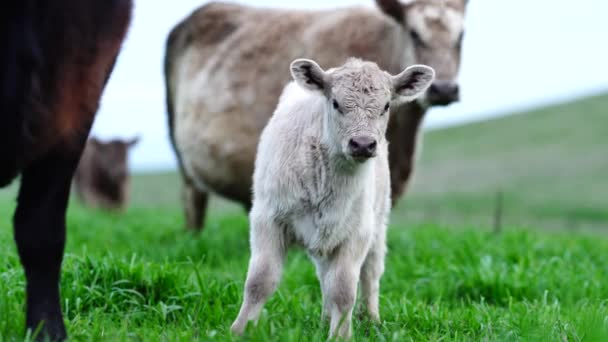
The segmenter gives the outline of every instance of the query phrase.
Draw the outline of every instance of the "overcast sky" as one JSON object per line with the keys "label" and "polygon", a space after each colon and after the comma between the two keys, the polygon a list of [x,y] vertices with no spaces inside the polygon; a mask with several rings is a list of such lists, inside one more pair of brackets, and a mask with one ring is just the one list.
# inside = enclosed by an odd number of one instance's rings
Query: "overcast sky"
{"label": "overcast sky", "polygon": [[[462,101],[445,109],[433,109],[428,115],[425,124],[429,128],[492,116],[535,106],[608,90],[608,0],[470,0],[466,20],[466,31],[460,80]],[[143,138],[131,154],[131,165],[136,170],[173,168],[175,164],[173,153],[168,143],[162,67],[165,39],[171,28],[180,20],[206,1],[181,0],[177,1],[141,0],[136,3],[131,29],[103,99],[92,134],[101,138],[126,137],[138,134]],[[346,6],[356,4],[373,6],[373,0],[290,0],[288,6],[295,8],[320,8]],[[243,0],[242,3],[259,6],[287,6],[283,0]]]}

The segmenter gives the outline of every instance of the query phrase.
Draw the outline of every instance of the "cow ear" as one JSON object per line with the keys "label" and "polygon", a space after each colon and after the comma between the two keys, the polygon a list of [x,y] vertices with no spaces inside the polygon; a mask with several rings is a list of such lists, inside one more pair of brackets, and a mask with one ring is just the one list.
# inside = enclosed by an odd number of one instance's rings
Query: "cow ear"
{"label": "cow ear", "polygon": [[127,146],[130,148],[134,146],[139,142],[140,138],[139,136],[136,136],[127,141]]}
{"label": "cow ear", "polygon": [[423,65],[414,65],[407,68],[402,72],[396,76],[392,76],[393,91],[394,95],[401,98],[401,100],[408,102],[413,100],[421,96],[426,91],[433,81],[435,77],[435,72],[433,68]]}
{"label": "cow ear", "polygon": [[327,87],[327,75],[323,69],[314,61],[307,59],[296,59],[291,64],[290,68],[292,76],[298,85],[306,89],[317,91],[324,91]]}
{"label": "cow ear", "polygon": [[403,5],[400,1],[396,0],[376,0],[376,4],[383,13],[397,21],[399,23],[403,24],[405,16],[405,9]]}

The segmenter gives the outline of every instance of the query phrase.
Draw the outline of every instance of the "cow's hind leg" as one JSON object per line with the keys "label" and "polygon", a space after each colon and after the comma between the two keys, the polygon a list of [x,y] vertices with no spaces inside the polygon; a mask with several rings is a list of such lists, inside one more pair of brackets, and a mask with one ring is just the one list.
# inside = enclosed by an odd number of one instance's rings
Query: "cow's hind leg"
{"label": "cow's hind leg", "polygon": [[231,328],[232,332],[236,334],[242,334],[246,327],[248,321],[257,321],[264,305],[268,298],[273,294],[277,287],[281,276],[285,255],[285,249],[283,233],[282,229],[270,220],[262,220],[251,218],[251,257],[245,287],[243,303],[238,315]]}
{"label": "cow's hind leg", "polygon": [[59,287],[61,266],[66,235],[65,216],[70,190],[71,179],[78,162],[80,150],[71,152],[66,151],[50,153],[44,158],[32,164],[23,172],[18,199],[18,204],[14,219],[14,231],[18,252],[25,271],[26,281],[26,328],[34,331],[41,326],[40,338],[49,337],[52,341],[66,338],[66,332],[61,312]]}
{"label": "cow's hind leg", "polygon": [[187,175],[183,175],[184,183],[182,193],[182,198],[187,228],[196,231],[201,231],[205,220],[208,203],[208,198],[209,196],[207,192],[199,190],[188,177]]}

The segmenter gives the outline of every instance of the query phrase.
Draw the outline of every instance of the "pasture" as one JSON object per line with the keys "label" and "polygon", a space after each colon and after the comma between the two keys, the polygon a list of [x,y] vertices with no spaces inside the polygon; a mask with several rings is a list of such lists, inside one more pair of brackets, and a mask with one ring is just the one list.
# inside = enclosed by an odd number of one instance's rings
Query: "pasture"
{"label": "pasture", "polygon": [[[355,319],[353,336],[358,340],[587,341],[608,340],[608,248],[606,195],[608,191],[608,155],[603,141],[606,137],[608,97],[604,95],[504,118],[426,133],[420,166],[410,193],[393,212],[388,239],[389,252],[381,289],[381,325]],[[228,331],[240,305],[249,252],[247,222],[244,210],[214,198],[205,230],[199,237],[184,231],[176,174],[140,174],[134,177],[132,206],[125,215],[111,215],[83,208],[73,201],[68,212],[68,242],[64,261],[62,290],[67,326],[72,340],[132,340],[136,341],[177,340],[235,340]],[[244,340],[324,340],[329,326],[320,323],[321,295],[312,265],[301,251],[290,253],[279,291],[268,301],[258,327],[248,326]],[[23,328],[24,279],[14,246],[10,224],[14,193],[14,187],[0,194],[0,341],[21,339]],[[493,232],[492,225],[498,192],[502,196],[501,232]]]}

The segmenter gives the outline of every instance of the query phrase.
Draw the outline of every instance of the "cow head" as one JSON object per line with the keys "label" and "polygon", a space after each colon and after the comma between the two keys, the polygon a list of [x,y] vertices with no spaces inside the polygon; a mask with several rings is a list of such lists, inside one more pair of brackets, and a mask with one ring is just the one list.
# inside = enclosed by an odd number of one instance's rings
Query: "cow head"
{"label": "cow head", "polygon": [[95,172],[99,177],[103,179],[103,183],[111,184],[118,186],[124,183],[128,176],[128,150],[137,144],[139,138],[136,137],[129,140],[123,140],[117,139],[106,142],[102,142],[94,137],[90,139],[87,147],[90,151],[94,161]]}
{"label": "cow head", "polygon": [[410,66],[398,75],[393,76],[383,71],[373,62],[367,62],[357,59],[349,59],[343,66],[325,71],[314,61],[306,59],[297,59],[291,63],[291,73],[297,84],[303,88],[321,93],[326,103],[324,133],[324,140],[333,152],[345,156],[347,160],[361,162],[375,156],[378,144],[384,141],[387,127],[391,101],[403,102],[412,101],[424,93],[434,80],[434,72],[432,68],[422,65]]}
{"label": "cow head", "polygon": [[464,19],[467,0],[410,0],[401,2],[397,0],[376,0],[377,5],[384,13],[397,21],[403,29],[403,38],[407,53],[407,62],[429,65],[436,70],[436,79],[430,87],[424,99],[429,105],[447,105],[459,100],[459,86],[457,82],[457,78],[460,65],[461,49],[464,31]]}

